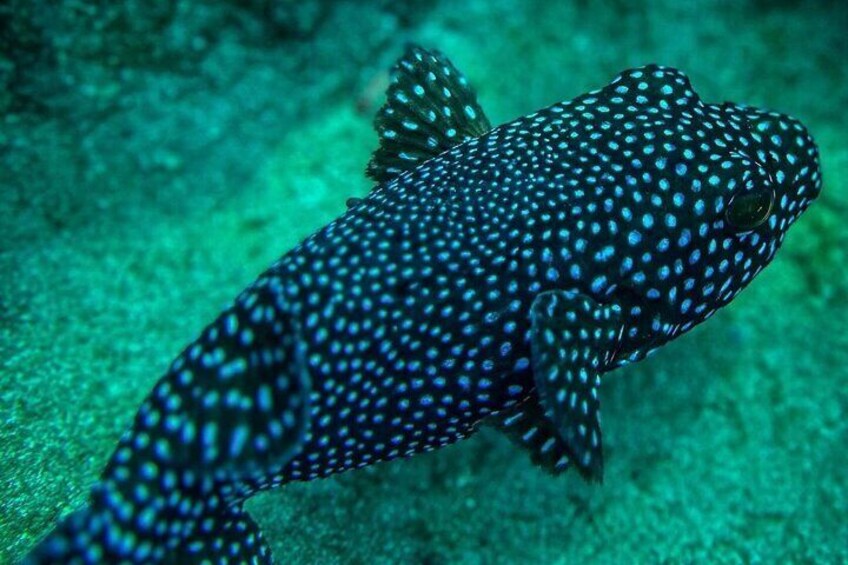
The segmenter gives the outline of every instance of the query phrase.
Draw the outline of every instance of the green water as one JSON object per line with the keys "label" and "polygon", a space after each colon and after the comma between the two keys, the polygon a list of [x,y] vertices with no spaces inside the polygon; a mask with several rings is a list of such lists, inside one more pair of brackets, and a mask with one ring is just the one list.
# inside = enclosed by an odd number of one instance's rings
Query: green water
{"label": "green water", "polygon": [[0,564],[18,560],[66,513],[79,506],[142,399],[176,353],[239,291],[280,254],[345,210],[345,199],[369,191],[363,170],[376,141],[370,121],[381,101],[384,72],[409,40],[444,51],[470,79],[494,124],[601,86],[623,68],[654,62],[682,68],[705,100],[744,102],[793,114],[807,125],[820,146],[825,182],[823,194],[792,230],[776,260],[729,308],[649,359],[606,378],[602,394],[607,469],[603,486],[586,486],[575,473],[552,478],[533,467],[526,456],[491,429],[442,451],[263,494],[248,502],[281,563],[847,562],[848,558],[848,330],[848,133],[848,10],[842,2],[612,1],[330,2],[219,2],[214,5],[133,1],[112,5],[83,0],[52,4],[15,0],[0,9],[0,532]]}

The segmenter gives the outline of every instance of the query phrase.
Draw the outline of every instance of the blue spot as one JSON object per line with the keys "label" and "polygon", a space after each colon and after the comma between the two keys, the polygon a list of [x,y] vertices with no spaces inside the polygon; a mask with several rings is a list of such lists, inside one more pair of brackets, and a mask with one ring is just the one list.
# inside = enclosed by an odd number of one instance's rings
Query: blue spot
{"label": "blue spot", "polygon": [[595,259],[600,262],[604,262],[610,259],[614,254],[614,247],[610,245],[603,247],[595,256]]}
{"label": "blue spot", "polygon": [[230,445],[230,456],[236,457],[240,454],[248,437],[248,429],[246,425],[238,425],[232,435]]}
{"label": "blue spot", "polygon": [[147,461],[142,464],[141,469],[141,475],[144,479],[151,480],[156,478],[159,470],[157,465],[151,461]]}
{"label": "blue spot", "polygon": [[599,293],[606,287],[607,281],[607,277],[602,275],[597,277],[592,281],[591,285],[591,289],[593,293]]}
{"label": "blue spot", "polygon": [[689,258],[689,264],[691,265],[695,265],[700,259],[701,255],[701,251],[698,249],[694,249],[690,255]]}

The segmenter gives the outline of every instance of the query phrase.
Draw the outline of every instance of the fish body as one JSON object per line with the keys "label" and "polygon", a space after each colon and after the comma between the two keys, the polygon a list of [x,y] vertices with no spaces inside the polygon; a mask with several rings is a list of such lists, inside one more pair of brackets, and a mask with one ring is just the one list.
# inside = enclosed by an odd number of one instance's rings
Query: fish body
{"label": "fish body", "polygon": [[822,189],[817,150],[805,128],[792,117],[728,103],[716,105],[701,101],[681,71],[653,65],[623,72],[605,87],[492,129],[465,78],[443,55],[413,47],[402,57],[375,125],[382,141],[367,170],[378,183],[365,199],[351,201],[346,213],[296,247],[268,269],[177,358],[142,405],[91,494],[89,504],[63,521],[29,556],[27,562],[130,562],[271,561],[270,553],[257,527],[240,506],[254,492],[293,481],[303,481],[439,448],[471,435],[482,422],[497,426],[528,451],[535,462],[554,474],[573,467],[586,479],[600,481],[603,469],[598,390],[603,374],[637,360],[706,319],[731,300],[772,260],[788,229]]}

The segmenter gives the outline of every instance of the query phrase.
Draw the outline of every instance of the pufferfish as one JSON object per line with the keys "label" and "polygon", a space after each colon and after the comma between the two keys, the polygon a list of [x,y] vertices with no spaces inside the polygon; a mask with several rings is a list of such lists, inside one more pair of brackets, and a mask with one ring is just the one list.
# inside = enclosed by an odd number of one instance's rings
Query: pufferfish
{"label": "pufferfish", "polygon": [[492,128],[465,77],[442,54],[412,46],[397,62],[385,104],[375,118],[380,144],[366,170],[376,184],[366,198],[349,200],[347,212],[276,261],[179,355],[146,398],[81,510],[71,514],[25,559],[26,563],[72,562],[271,563],[271,552],[242,503],[254,493],[293,481],[305,481],[435,449],[468,437],[484,422],[502,429],[543,468],[556,474],[572,467],[590,482],[602,480],[603,458],[598,390],[606,373],[638,360],[699,324],[733,299],[772,260],[790,227],[822,190],[817,146],[802,124],[790,116],[731,103],[703,103],[681,71],[655,64],[624,71],[603,88]]}

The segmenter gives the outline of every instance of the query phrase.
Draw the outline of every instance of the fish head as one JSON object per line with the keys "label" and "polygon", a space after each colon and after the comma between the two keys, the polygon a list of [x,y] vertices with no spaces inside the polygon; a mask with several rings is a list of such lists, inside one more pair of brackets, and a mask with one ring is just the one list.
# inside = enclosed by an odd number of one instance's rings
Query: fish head
{"label": "fish head", "polygon": [[625,134],[615,137],[629,144],[621,165],[625,179],[616,218],[619,225],[616,245],[618,261],[611,265],[617,285],[606,290],[632,315],[629,349],[635,359],[703,321],[732,300],[773,259],[788,230],[822,190],[818,150],[809,132],[798,120],[786,115],[732,103],[710,104],[702,102],[683,73],[671,68],[653,66],[624,73],[604,91],[609,101],[627,107]]}
{"label": "fish head", "polygon": [[731,155],[740,161],[745,182],[741,189],[731,190],[729,195],[725,195],[727,206],[725,217],[728,228],[740,235],[757,230],[762,236],[778,242],[776,248],[780,245],[788,229],[819,195],[823,186],[818,149],[810,133],[800,121],[788,115],[739,105],[723,104],[722,111],[733,123],[740,124],[743,129],[738,138],[738,145],[731,150]]}
{"label": "fish head", "polygon": [[[720,105],[705,105],[704,125],[711,124],[715,136],[708,151],[702,152],[698,172],[688,185],[689,208],[679,223],[686,224],[696,246],[680,259],[685,261],[684,276],[678,281],[682,288],[673,329],[697,324],[728,303],[740,292],[771,262],[784,240],[789,228],[819,195],[822,181],[817,147],[807,129],[796,119],[784,114],[769,112],[745,106],[725,103]],[[680,231],[667,237],[677,236],[679,243]]]}
{"label": "fish head", "polygon": [[708,155],[702,155],[700,181],[691,185],[690,231],[699,235],[702,270],[694,269],[700,280],[694,286],[704,307],[700,314],[707,315],[730,302],[758,274],[771,262],[784,240],[789,228],[820,194],[822,181],[817,147],[807,129],[796,119],[786,115],[745,106],[726,103],[705,106],[707,124],[712,122],[716,136]]}

